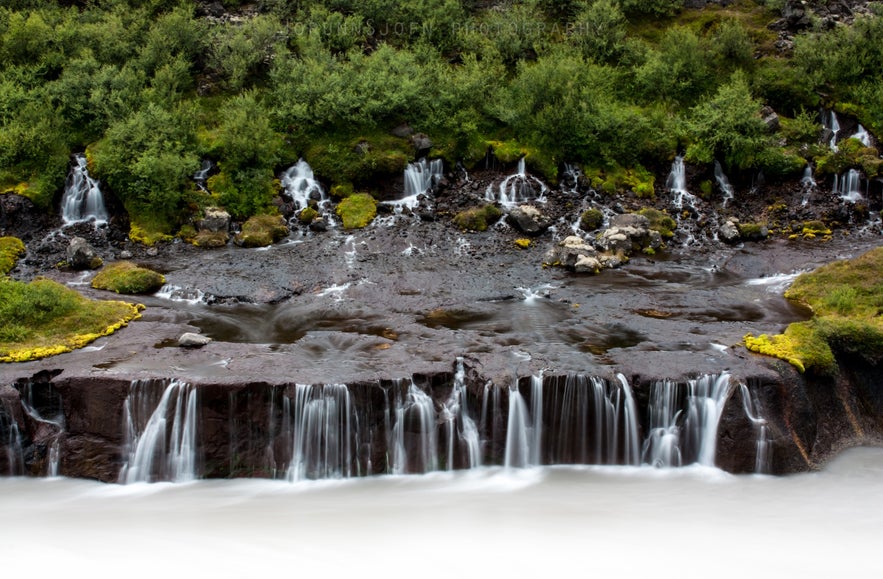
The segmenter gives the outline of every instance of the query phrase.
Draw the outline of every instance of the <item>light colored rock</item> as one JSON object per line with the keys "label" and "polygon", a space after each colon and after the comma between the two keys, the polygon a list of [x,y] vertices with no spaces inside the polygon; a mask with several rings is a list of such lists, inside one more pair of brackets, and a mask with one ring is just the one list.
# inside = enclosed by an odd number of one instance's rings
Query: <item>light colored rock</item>
{"label": "light colored rock", "polygon": [[205,210],[203,219],[198,222],[197,227],[199,231],[222,232],[228,232],[231,219],[230,213],[223,209],[214,207],[210,207]]}
{"label": "light colored rock", "polygon": [[729,220],[721,226],[718,233],[719,239],[727,243],[734,243],[738,241],[740,237],[740,233],[736,224],[733,221]]}
{"label": "light colored rock", "polygon": [[66,257],[68,265],[72,268],[76,270],[96,269],[102,266],[103,262],[93,247],[81,236],[72,238],[66,251]]}
{"label": "light colored rock", "polygon": [[189,348],[193,348],[202,347],[210,343],[213,339],[196,333],[189,332],[182,334],[178,340],[178,346]]}
{"label": "light colored rock", "polygon": [[574,271],[577,273],[597,273],[602,269],[602,265],[600,261],[594,257],[583,255],[578,257],[574,266]]}

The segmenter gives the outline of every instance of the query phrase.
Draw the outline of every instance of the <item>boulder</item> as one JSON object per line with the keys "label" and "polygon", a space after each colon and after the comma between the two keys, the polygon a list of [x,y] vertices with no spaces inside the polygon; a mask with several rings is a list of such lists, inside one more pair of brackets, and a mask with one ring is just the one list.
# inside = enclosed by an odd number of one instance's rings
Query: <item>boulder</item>
{"label": "boulder", "polygon": [[576,273],[598,273],[602,268],[602,263],[597,258],[586,255],[579,255],[573,268]]}
{"label": "boulder", "polygon": [[411,143],[418,155],[422,153],[427,153],[433,148],[433,143],[429,136],[422,133],[418,133],[411,136]]}
{"label": "boulder", "polygon": [[66,257],[68,265],[75,270],[97,269],[103,265],[103,261],[97,254],[94,248],[82,237],[73,237],[66,251]]}
{"label": "boulder", "polygon": [[549,228],[552,224],[552,220],[543,214],[540,210],[535,207],[527,205],[523,205],[509,210],[507,219],[511,225],[524,234],[535,236],[541,234]]}
{"label": "boulder", "polygon": [[178,346],[188,348],[195,348],[202,347],[210,343],[213,339],[196,333],[188,332],[181,335],[178,340]]}
{"label": "boulder", "polygon": [[227,211],[221,208],[212,207],[205,210],[204,217],[197,224],[198,231],[219,232],[227,232],[229,228],[231,217]]}
{"label": "boulder", "polygon": [[557,263],[566,268],[573,269],[581,258],[597,258],[597,252],[594,247],[579,236],[568,236],[547,254],[546,259],[547,263]]}
{"label": "boulder", "polygon": [[718,232],[718,238],[723,242],[732,244],[738,242],[740,238],[740,233],[737,225],[737,221],[733,219],[729,219],[721,226]]}

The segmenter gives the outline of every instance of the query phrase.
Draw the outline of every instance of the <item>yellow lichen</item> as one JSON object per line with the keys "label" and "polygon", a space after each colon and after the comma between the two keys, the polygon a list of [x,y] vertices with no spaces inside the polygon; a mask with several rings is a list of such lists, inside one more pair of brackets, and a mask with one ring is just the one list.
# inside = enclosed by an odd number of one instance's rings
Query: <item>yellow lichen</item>
{"label": "yellow lichen", "polygon": [[519,238],[514,241],[514,244],[518,247],[522,249],[526,249],[530,247],[531,243],[531,240],[526,238]]}

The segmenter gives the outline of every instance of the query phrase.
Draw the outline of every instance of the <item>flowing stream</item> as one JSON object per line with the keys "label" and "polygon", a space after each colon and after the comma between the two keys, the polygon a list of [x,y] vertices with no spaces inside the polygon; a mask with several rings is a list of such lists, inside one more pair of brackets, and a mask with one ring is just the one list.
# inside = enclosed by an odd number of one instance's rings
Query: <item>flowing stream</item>
{"label": "flowing stream", "polygon": [[848,450],[820,473],[783,477],[732,476],[707,467],[667,470],[631,467],[563,467],[508,470],[500,467],[416,476],[296,483],[261,480],[227,480],[174,484],[122,486],[67,479],[0,478],[0,511],[6,524],[0,525],[4,575],[30,574],[54,561],[71,577],[124,575],[137,578],[162,576],[261,577],[297,571],[297,576],[446,578],[491,573],[496,576],[572,576],[579,570],[597,577],[679,578],[707,574],[715,577],[798,576],[803,578],[874,577],[883,574],[879,542],[883,519],[883,449]]}

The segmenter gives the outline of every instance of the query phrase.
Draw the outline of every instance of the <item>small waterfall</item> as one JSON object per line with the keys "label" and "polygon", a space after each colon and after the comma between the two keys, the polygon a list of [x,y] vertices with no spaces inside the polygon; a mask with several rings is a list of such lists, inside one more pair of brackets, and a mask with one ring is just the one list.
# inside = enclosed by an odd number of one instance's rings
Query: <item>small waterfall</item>
{"label": "small waterfall", "polygon": [[858,140],[866,147],[871,147],[872,145],[870,135],[867,131],[863,125],[859,124],[856,132],[850,137]]}
{"label": "small waterfall", "polygon": [[822,111],[821,115],[823,128],[824,128],[827,139],[826,143],[832,151],[838,151],[837,140],[839,133],[841,129],[837,115],[833,110],[828,111]]}
{"label": "small waterfall", "polygon": [[432,398],[409,381],[405,390],[403,382],[395,383],[392,404],[388,400],[386,415],[389,471],[393,474],[417,474],[429,472],[437,469],[438,462],[436,438],[436,414]]}
{"label": "small waterfall", "polygon": [[459,467],[464,468],[473,468],[481,465],[481,444],[477,427],[468,410],[466,385],[465,380],[465,370],[462,358],[457,358],[453,387],[449,399],[443,404],[440,419],[443,425],[447,450],[447,459],[444,467],[449,470]]}
{"label": "small waterfall", "polygon": [[0,402],[0,474],[8,476],[20,476],[25,474],[23,446],[23,439],[18,425],[12,413]]}
{"label": "small waterfall", "polygon": [[443,177],[444,165],[442,159],[436,159],[429,161],[424,158],[416,162],[408,164],[404,172],[404,195],[406,199],[414,197],[413,205],[416,205],[416,200],[417,196],[428,193]]}
{"label": "small waterfall", "polygon": [[717,376],[708,375],[688,381],[686,385],[666,380],[655,383],[651,390],[649,409],[649,427],[642,451],[643,461],[654,466],[669,467],[695,463],[706,466],[714,466],[716,447],[717,428],[724,405],[730,393],[729,374],[724,373]]}
{"label": "small waterfall", "polygon": [[719,162],[715,159],[714,166],[714,176],[723,194],[723,207],[726,207],[729,202],[734,199],[734,189],[724,172]]}
{"label": "small waterfall", "polygon": [[86,156],[77,153],[74,157],[74,165],[71,169],[66,181],[64,193],[61,202],[61,214],[63,222],[66,225],[93,219],[96,225],[106,223],[108,219],[108,215],[98,181],[91,178],[88,173]]}
{"label": "small waterfall", "polygon": [[[21,404],[23,409],[33,420],[50,427],[54,435],[48,446],[47,466],[45,476],[53,477],[58,475],[61,455],[60,448],[60,440],[65,430],[65,422],[62,410],[62,402],[60,396],[54,387],[42,388],[36,388],[34,384],[28,383],[21,388]],[[47,416],[47,413],[54,413],[54,416]]]}
{"label": "small waterfall", "polygon": [[293,412],[290,407],[292,401],[285,397],[283,414],[286,425],[290,425],[293,454],[285,477],[291,481],[310,479],[327,479],[346,478],[360,475],[356,454],[358,446],[358,419],[347,386],[343,384],[313,385],[297,384]]}
{"label": "small waterfall", "polygon": [[160,385],[152,381],[138,381],[132,383],[124,407],[124,422],[128,459],[120,474],[120,482],[128,483],[166,481],[181,482],[193,480],[197,477],[197,389],[188,384],[173,380],[163,389],[158,399]]}
{"label": "small waterfall", "polygon": [[579,193],[579,181],[583,174],[580,168],[576,165],[565,163],[561,181],[562,185],[562,190],[568,193]]}
{"label": "small waterfall", "polygon": [[768,474],[770,471],[770,442],[768,438],[768,430],[767,421],[761,417],[758,411],[758,402],[756,398],[744,383],[740,383],[740,388],[744,410],[747,417],[751,422],[756,433],[756,446],[755,473],[760,474]]}
{"label": "small waterfall", "polygon": [[201,164],[201,168],[191,177],[201,191],[207,192],[207,184],[208,176],[214,167],[214,165],[209,159],[204,159]]}
{"label": "small waterfall", "polygon": [[670,191],[675,194],[673,203],[679,210],[683,208],[685,199],[693,207],[696,202],[696,198],[686,190],[686,173],[683,155],[678,155],[673,162],[671,170],[666,181],[666,188]]}
{"label": "small waterfall", "polygon": [[808,163],[804,170],[801,180],[801,186],[804,191],[804,195],[801,204],[804,208],[809,202],[810,195],[816,188],[817,184],[813,176],[812,165]]}
{"label": "small waterfall", "polygon": [[515,467],[521,468],[537,464],[531,455],[534,447],[533,440],[536,432],[532,426],[527,405],[517,388],[517,382],[509,391],[509,406],[506,441],[504,460],[504,466],[508,468]]}
{"label": "small waterfall", "polygon": [[863,199],[861,192],[861,173],[855,169],[850,169],[844,176],[835,176],[834,181],[834,191],[839,195],[842,200],[852,203],[854,203]]}
{"label": "small waterfall", "polygon": [[492,202],[497,201],[505,207],[513,207],[530,201],[545,202],[545,194],[549,189],[542,181],[535,177],[527,174],[525,161],[523,157],[519,160],[516,173],[505,178],[500,185],[496,195],[491,184],[487,187],[485,196],[487,201]]}
{"label": "small waterfall", "polygon": [[303,209],[309,206],[310,201],[317,203],[320,210],[325,211],[330,201],[320,183],[315,180],[313,170],[305,160],[299,159],[297,163],[285,171],[280,178],[280,182],[285,192],[297,205],[298,209]]}

